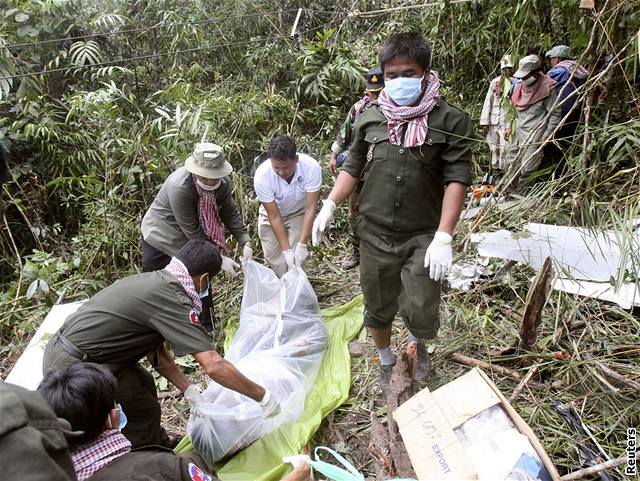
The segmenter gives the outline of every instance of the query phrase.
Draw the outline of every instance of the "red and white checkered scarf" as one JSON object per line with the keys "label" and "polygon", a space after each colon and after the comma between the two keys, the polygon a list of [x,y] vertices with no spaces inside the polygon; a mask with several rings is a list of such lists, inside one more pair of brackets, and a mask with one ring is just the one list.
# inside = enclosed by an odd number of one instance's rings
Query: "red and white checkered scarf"
{"label": "red and white checkered scarf", "polygon": [[192,278],[184,264],[180,260],[175,257],[172,257],[170,263],[164,268],[170,273],[175,276],[182,286],[193,303],[194,310],[196,315],[200,315],[202,308],[202,302],[193,282]]}
{"label": "red and white checkered scarf", "polygon": [[[394,145],[402,145],[405,147],[414,147],[423,145],[426,139],[428,131],[428,114],[432,111],[436,104],[439,97],[439,93],[440,81],[436,72],[430,69],[428,76],[424,94],[421,99],[419,104],[414,106],[398,106],[388,95],[383,88],[378,101],[384,114],[388,121],[389,142]],[[404,140],[401,136],[406,125],[406,131],[404,134]]]}
{"label": "red and white checkered scarf", "polygon": [[194,177],[194,182],[199,198],[198,209],[200,224],[205,234],[221,251],[226,251],[226,240],[224,230],[224,226],[220,217],[216,200],[215,191],[208,191],[199,186]]}
{"label": "red and white checkered scarf", "polygon": [[555,88],[557,84],[555,80],[540,72],[537,73],[538,79],[533,85],[527,86],[522,82],[518,83],[515,88],[512,97],[512,102],[517,111],[523,111],[548,97]]}
{"label": "red and white checkered scarf", "polygon": [[76,474],[79,481],[84,481],[101,469],[119,457],[127,453],[131,450],[131,444],[127,438],[116,429],[110,429],[103,432],[93,441],[78,446],[70,452],[71,457]]}

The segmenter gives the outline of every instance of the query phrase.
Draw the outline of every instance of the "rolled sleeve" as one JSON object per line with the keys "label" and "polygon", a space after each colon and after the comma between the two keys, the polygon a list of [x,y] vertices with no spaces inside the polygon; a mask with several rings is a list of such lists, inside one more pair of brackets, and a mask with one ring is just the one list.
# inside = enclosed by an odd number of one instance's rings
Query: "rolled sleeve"
{"label": "rolled sleeve", "polygon": [[150,323],[160,334],[165,339],[171,344],[173,352],[177,356],[181,356],[214,350],[213,346],[205,329],[199,323],[197,314],[185,304],[177,302],[169,302],[164,305],[162,309],[158,310],[150,321]]}
{"label": "rolled sleeve", "polygon": [[460,111],[453,115],[446,127],[447,133],[448,131],[446,146],[441,154],[444,183],[459,182],[467,185],[471,185],[471,175],[472,147],[476,137],[470,118],[466,113]]}

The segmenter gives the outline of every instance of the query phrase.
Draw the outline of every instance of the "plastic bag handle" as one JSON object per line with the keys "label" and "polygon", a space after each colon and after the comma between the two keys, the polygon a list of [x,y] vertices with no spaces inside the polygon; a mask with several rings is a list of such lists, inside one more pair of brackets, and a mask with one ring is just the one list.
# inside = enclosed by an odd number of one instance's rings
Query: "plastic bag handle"
{"label": "plastic bag handle", "polygon": [[[310,463],[315,469],[337,481],[364,481],[364,476],[350,463],[342,456],[338,453],[330,448],[321,446],[315,448],[314,453],[316,459]],[[345,470],[320,460],[320,456],[317,452],[321,450],[327,451],[330,454],[341,464],[347,469]],[[326,470],[322,468],[330,468]]]}

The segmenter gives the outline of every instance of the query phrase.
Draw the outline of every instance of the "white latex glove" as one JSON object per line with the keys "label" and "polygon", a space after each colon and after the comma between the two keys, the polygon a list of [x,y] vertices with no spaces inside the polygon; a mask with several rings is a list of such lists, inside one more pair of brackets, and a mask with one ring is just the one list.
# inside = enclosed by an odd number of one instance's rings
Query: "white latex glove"
{"label": "white latex glove", "polygon": [[333,215],[336,209],[336,205],[334,201],[330,199],[323,200],[323,206],[314,221],[312,231],[312,242],[314,246],[318,246],[321,242],[322,236],[325,230],[330,224],[333,218]]}
{"label": "white latex glove", "polygon": [[199,403],[203,402],[203,398],[199,387],[194,384],[190,384],[184,392],[184,396],[188,403],[191,408],[193,408]]}
{"label": "white latex glove", "polygon": [[294,252],[294,258],[296,266],[302,266],[308,257],[309,254],[307,246],[308,245],[297,242]]}
{"label": "white latex glove", "polygon": [[225,272],[232,276],[236,276],[238,274],[237,269],[239,269],[240,265],[227,256],[222,256],[222,262],[221,269]]}
{"label": "white latex glove", "polygon": [[253,258],[253,251],[250,243],[245,243],[243,247],[243,252],[241,258],[240,257],[242,265]]}
{"label": "white latex glove", "polygon": [[281,459],[285,463],[290,464],[295,468],[296,468],[302,464],[306,464],[310,459],[309,455],[301,454],[297,454],[299,455],[286,456]]}
{"label": "white latex glove", "polygon": [[445,278],[451,267],[452,261],[452,236],[445,232],[439,231],[435,233],[433,240],[426,250],[424,264],[424,268],[429,268],[429,273],[432,280],[439,281]]}
{"label": "white latex glove", "polygon": [[[311,460],[309,455],[299,454],[300,455],[287,456],[283,457],[282,461],[289,464],[294,467],[294,471],[289,475],[293,479],[305,479],[308,481],[314,481],[313,470],[309,464]],[[302,473],[306,474],[305,478],[301,477]]]}
{"label": "white latex glove", "polygon": [[265,394],[263,398],[259,403],[259,404],[262,409],[264,418],[268,418],[276,416],[281,412],[281,408],[279,403],[272,397],[269,390],[265,389]]}
{"label": "white latex glove", "polygon": [[284,257],[287,264],[289,270],[294,268],[296,263],[295,256],[293,249],[290,249],[283,251],[282,254]]}

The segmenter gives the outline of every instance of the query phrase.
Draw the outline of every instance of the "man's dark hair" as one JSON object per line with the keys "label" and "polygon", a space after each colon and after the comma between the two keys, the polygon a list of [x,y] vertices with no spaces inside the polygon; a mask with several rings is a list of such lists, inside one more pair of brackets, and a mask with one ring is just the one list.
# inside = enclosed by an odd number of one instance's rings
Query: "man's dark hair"
{"label": "man's dark hair", "polygon": [[84,431],[83,435],[75,437],[71,440],[75,445],[92,441],[103,432],[105,421],[110,412],[114,407],[117,381],[114,375],[106,368],[98,364],[83,362],[78,362],[66,368],[46,374],[37,390],[44,398],[57,416],[67,420],[74,431]]}
{"label": "man's dark hair", "polygon": [[219,251],[211,242],[204,240],[191,240],[185,244],[182,248],[177,251],[175,257],[183,263],[192,277],[195,277],[207,273],[212,277],[216,275],[221,270],[222,259]]}
{"label": "man's dark hair", "polygon": [[271,140],[268,147],[268,154],[269,158],[280,160],[294,160],[297,152],[296,145],[293,139],[287,135],[278,135]]}
{"label": "man's dark hair", "polygon": [[421,33],[417,32],[405,32],[389,36],[383,43],[379,52],[379,60],[380,66],[383,71],[385,63],[394,58],[399,57],[405,57],[414,61],[423,68],[426,69],[431,66],[431,46]]}

